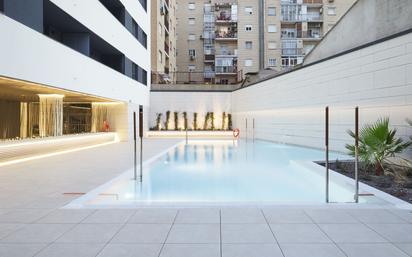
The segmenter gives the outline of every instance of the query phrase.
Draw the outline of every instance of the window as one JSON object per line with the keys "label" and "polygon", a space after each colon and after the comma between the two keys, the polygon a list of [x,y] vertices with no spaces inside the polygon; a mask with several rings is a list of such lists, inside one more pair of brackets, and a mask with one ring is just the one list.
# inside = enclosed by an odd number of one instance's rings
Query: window
{"label": "window", "polygon": [[268,16],[276,16],[276,7],[268,7]]}
{"label": "window", "polygon": [[336,15],[336,7],[327,7],[327,14],[333,16],[331,15]]}
{"label": "window", "polygon": [[195,8],[195,4],[196,3],[192,2],[188,4],[188,9],[190,10],[194,10]]}
{"label": "window", "polygon": [[252,49],[252,41],[246,41],[245,44],[245,48],[248,49]]}
{"label": "window", "polygon": [[277,49],[277,43],[274,41],[269,41],[268,44],[268,49]]}
{"label": "window", "polygon": [[252,31],[252,25],[245,25],[245,30],[248,31]]}
{"label": "window", "polygon": [[189,49],[189,56],[194,58],[195,56],[196,58],[196,50],[194,49]]}
{"label": "window", "polygon": [[276,65],[277,60],[274,58],[269,58],[268,63],[269,67],[275,67]]}
{"label": "window", "polygon": [[190,25],[194,25],[195,23],[195,18],[189,18],[188,21],[189,26]]}
{"label": "window", "polygon": [[196,66],[194,65],[188,65],[188,71],[190,72],[194,72],[196,70]]}
{"label": "window", "polygon": [[190,33],[188,36],[188,40],[194,41],[196,38],[195,34]]}
{"label": "window", "polygon": [[245,13],[251,15],[253,14],[253,7],[248,6],[250,7],[245,7]]}
{"label": "window", "polygon": [[253,60],[251,59],[245,59],[244,63],[245,65],[245,67],[249,67],[253,66]]}
{"label": "window", "polygon": [[132,78],[137,81],[145,85],[147,85],[147,71],[142,68],[134,63],[132,63]]}
{"label": "window", "polygon": [[268,25],[268,31],[269,33],[273,33],[277,32],[277,26],[272,24],[273,25]]}
{"label": "window", "polygon": [[141,4],[145,11],[147,11],[147,0],[139,0],[140,4]]}
{"label": "window", "polygon": [[146,34],[140,26],[133,20],[132,23],[132,33],[141,44],[146,48],[147,48],[147,36]]}

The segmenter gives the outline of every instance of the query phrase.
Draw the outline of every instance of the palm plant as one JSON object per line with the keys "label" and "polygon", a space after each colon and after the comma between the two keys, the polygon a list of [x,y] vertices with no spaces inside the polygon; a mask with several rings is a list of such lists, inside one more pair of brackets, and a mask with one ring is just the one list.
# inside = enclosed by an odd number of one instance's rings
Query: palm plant
{"label": "palm plant", "polygon": [[214,112],[211,112],[210,114],[211,126],[211,130],[215,130],[215,121]]}
{"label": "palm plant", "polygon": [[[403,142],[402,138],[397,138],[396,135],[397,129],[389,129],[389,118],[381,118],[373,124],[366,125],[360,130],[359,137],[359,159],[366,165],[375,167],[375,172],[378,176],[384,174],[384,166],[388,161],[389,158],[394,157],[398,154],[402,153],[405,149],[411,145],[411,142]],[[347,143],[346,147],[349,151],[349,155],[355,156],[355,146]],[[351,137],[355,138],[354,132],[349,130],[348,133]]]}
{"label": "palm plant", "polygon": [[179,120],[178,115],[179,113],[178,112],[174,112],[174,130],[178,130],[178,124],[179,126],[178,121]]}
{"label": "palm plant", "polygon": [[170,111],[166,111],[166,117],[165,126],[165,130],[169,130],[170,116],[171,112]]}
{"label": "palm plant", "polygon": [[198,114],[199,113],[195,112],[193,114],[193,130],[198,130],[197,120]]}
{"label": "palm plant", "polygon": [[222,117],[222,130],[225,130],[226,126],[225,127],[226,123],[226,112],[223,112]]}
{"label": "palm plant", "polygon": [[187,112],[183,112],[182,115],[183,115],[184,125],[183,123],[184,127],[184,130],[187,130],[188,128],[188,123]]}
{"label": "palm plant", "polygon": [[232,130],[232,114],[228,114],[228,130]]}
{"label": "palm plant", "polygon": [[207,112],[205,116],[204,121],[203,130],[207,130],[208,126],[209,116],[210,116],[210,112]]}
{"label": "palm plant", "polygon": [[161,130],[161,125],[162,113],[157,113],[156,124],[156,130]]}

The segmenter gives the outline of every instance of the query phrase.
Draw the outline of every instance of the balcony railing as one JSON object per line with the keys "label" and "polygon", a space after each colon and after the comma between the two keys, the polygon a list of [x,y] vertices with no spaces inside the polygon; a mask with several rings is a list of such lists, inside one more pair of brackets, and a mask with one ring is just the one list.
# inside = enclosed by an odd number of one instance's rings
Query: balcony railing
{"label": "balcony railing", "polygon": [[216,39],[236,39],[238,36],[237,32],[228,31],[230,32],[222,31],[216,31],[215,36]]}
{"label": "balcony railing", "polygon": [[215,72],[218,74],[228,74],[237,73],[238,71],[237,72],[237,67],[233,66],[216,66],[215,68]]}
{"label": "balcony railing", "polygon": [[151,80],[152,78],[152,84],[220,84],[219,80],[215,80],[215,76],[218,70],[221,70],[220,74],[226,74],[230,75],[233,73],[237,76],[233,76],[233,83],[236,84],[241,83],[243,79],[241,70],[239,71],[234,67],[215,67],[218,69],[214,71],[202,71],[180,72],[171,72],[168,74],[152,72]]}
{"label": "balcony railing", "polygon": [[301,48],[282,48],[282,55],[287,56],[302,56],[304,53],[303,49]]}
{"label": "balcony railing", "polygon": [[165,41],[164,45],[164,49],[167,55],[169,55],[169,51],[170,47],[169,46]]}

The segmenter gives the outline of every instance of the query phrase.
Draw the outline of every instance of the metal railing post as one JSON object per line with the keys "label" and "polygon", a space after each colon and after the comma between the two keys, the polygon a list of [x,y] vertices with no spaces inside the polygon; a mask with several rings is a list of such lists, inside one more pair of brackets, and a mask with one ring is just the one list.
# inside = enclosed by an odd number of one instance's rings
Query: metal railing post
{"label": "metal railing post", "polygon": [[253,120],[252,126],[253,130],[252,131],[253,135],[252,133],[253,139],[253,143],[255,140],[255,120],[254,118],[253,118],[252,122]]}
{"label": "metal railing post", "polygon": [[133,124],[134,140],[134,180],[137,180],[137,149],[136,142],[137,138],[136,133],[136,112],[133,112]]}
{"label": "metal railing post", "polygon": [[246,143],[248,139],[248,130],[247,117],[245,120],[245,131]]}
{"label": "metal railing post", "polygon": [[140,182],[144,181],[143,180],[143,107],[141,104],[139,107],[139,128],[140,146]]}
{"label": "metal railing post", "polygon": [[188,142],[188,129],[186,125],[185,135],[186,143],[187,146]]}
{"label": "metal railing post", "polygon": [[356,107],[355,110],[355,202],[358,203],[359,201],[359,173],[358,169],[359,157],[359,107]]}
{"label": "metal railing post", "polygon": [[325,161],[326,172],[325,177],[326,181],[325,196],[326,203],[329,203],[329,109],[328,105],[325,109],[325,155],[326,163]]}

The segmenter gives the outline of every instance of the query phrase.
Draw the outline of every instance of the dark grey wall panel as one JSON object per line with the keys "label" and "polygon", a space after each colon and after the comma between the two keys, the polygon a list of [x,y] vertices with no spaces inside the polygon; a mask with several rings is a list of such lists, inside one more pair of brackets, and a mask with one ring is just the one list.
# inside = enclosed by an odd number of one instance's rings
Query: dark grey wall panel
{"label": "dark grey wall panel", "polygon": [[90,34],[86,33],[63,33],[62,36],[62,42],[66,45],[88,56],[90,56]]}
{"label": "dark grey wall panel", "polygon": [[4,13],[8,16],[20,22],[33,29],[43,33],[43,0],[4,0]]}

